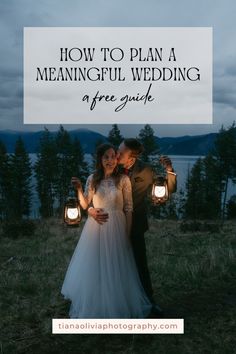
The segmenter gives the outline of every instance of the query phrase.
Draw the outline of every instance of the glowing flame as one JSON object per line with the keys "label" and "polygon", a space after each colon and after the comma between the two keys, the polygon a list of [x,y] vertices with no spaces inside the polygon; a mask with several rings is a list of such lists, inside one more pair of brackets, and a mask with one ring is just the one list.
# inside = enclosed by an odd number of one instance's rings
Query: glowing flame
{"label": "glowing flame", "polygon": [[77,218],[79,216],[79,212],[78,208],[68,208],[67,213],[68,218],[72,220]]}
{"label": "glowing flame", "polygon": [[166,192],[165,186],[155,186],[155,188],[154,193],[155,197],[160,198],[164,197]]}

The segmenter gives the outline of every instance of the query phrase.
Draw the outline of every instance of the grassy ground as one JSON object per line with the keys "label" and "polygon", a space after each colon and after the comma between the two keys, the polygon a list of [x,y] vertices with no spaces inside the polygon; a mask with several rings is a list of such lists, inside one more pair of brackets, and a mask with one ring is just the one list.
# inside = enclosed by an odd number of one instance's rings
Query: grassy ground
{"label": "grassy ground", "polygon": [[51,335],[51,318],[68,318],[69,302],[65,301],[59,293],[69,261],[79,238],[79,230],[68,230],[55,220],[45,223],[39,222],[35,237],[23,237],[14,240],[6,237],[1,237],[0,266],[1,296],[0,309],[1,313],[0,354],[23,353],[126,353],[171,353],[175,354],[196,353],[227,353],[231,354],[236,352],[235,326],[236,284],[235,266],[236,240],[236,223],[228,223],[218,232],[181,232],[178,222],[151,221],[150,231],[146,235],[150,268],[157,302],[161,307],[173,310],[179,318],[184,318],[185,331],[183,335],[78,335]]}

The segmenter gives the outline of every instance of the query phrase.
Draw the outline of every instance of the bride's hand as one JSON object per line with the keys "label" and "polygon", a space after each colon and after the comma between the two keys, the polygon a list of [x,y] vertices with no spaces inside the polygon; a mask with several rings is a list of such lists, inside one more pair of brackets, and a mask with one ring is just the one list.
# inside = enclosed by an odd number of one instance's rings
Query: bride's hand
{"label": "bride's hand", "polygon": [[82,190],[82,185],[80,180],[76,177],[72,177],[71,180],[71,182],[75,189],[80,190]]}

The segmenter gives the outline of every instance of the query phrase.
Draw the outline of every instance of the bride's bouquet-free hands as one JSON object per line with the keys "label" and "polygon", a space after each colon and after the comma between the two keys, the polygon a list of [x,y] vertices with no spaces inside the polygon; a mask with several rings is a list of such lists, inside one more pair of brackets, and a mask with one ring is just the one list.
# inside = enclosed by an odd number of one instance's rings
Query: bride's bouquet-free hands
{"label": "bride's bouquet-free hands", "polygon": [[80,180],[76,177],[72,177],[71,180],[71,182],[73,186],[76,190],[82,191],[82,184]]}
{"label": "bride's bouquet-free hands", "polygon": [[83,190],[81,181],[76,177],[72,177],[71,180],[71,182],[74,188],[76,189],[78,198],[80,202],[80,204],[84,210],[88,208],[88,199],[86,195],[85,197]]}

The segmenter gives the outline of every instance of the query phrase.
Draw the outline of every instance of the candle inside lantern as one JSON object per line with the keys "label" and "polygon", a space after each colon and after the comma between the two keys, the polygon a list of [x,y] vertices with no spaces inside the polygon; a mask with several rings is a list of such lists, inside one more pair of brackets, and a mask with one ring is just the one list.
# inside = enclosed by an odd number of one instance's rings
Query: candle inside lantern
{"label": "candle inside lantern", "polygon": [[68,208],[67,213],[68,218],[71,219],[75,219],[79,216],[79,212],[78,208]]}
{"label": "candle inside lantern", "polygon": [[158,175],[153,185],[152,194],[152,199],[154,204],[159,204],[167,201],[168,199],[168,187],[166,178]]}
{"label": "candle inside lantern", "polygon": [[78,199],[75,197],[68,197],[64,208],[64,222],[69,226],[78,226],[80,222],[82,217],[81,212],[80,205]]}
{"label": "candle inside lantern", "polygon": [[165,196],[166,190],[165,186],[155,186],[155,188],[154,193],[157,198],[161,198]]}

